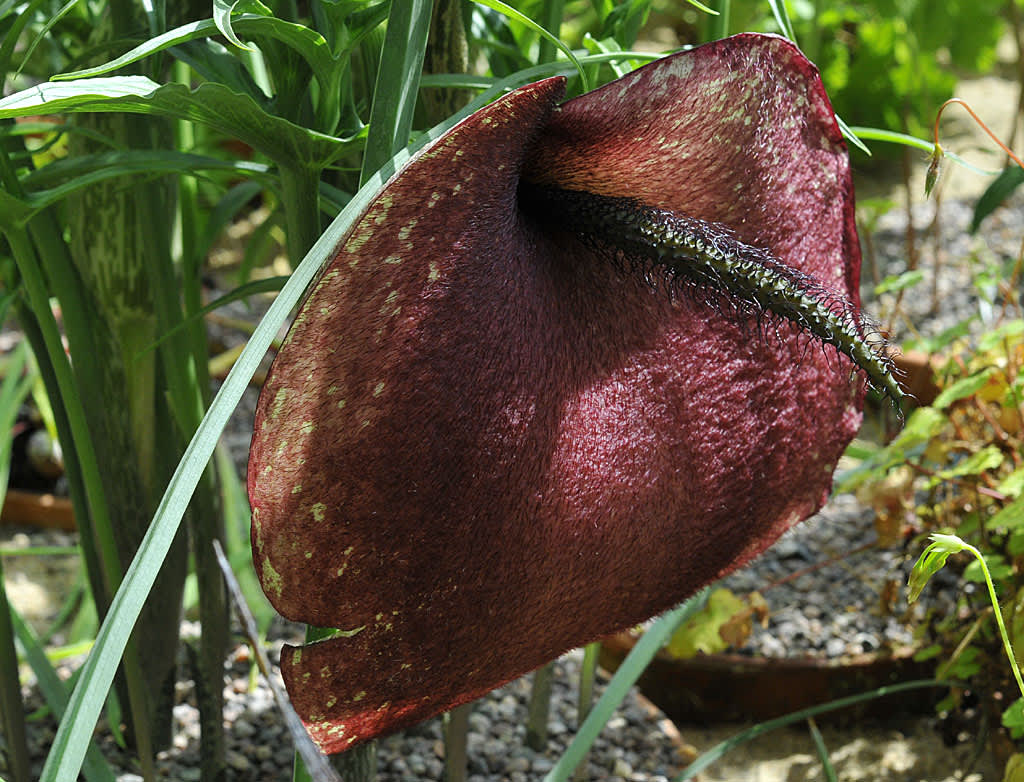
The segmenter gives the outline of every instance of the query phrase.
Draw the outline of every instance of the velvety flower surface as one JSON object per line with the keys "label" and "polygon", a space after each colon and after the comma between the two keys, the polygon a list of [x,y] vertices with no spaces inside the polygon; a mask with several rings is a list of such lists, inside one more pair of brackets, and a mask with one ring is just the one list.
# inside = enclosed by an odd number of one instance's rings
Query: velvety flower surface
{"label": "velvety flower surface", "polygon": [[561,106],[562,79],[550,79],[519,89],[470,117],[420,155],[387,186],[346,238],[303,306],[261,392],[249,465],[254,564],[272,604],[288,618],[343,631],[331,640],[283,651],[281,666],[292,701],[316,741],[330,753],[468,701],[572,648],[635,624],[669,607],[754,556],[825,501],[836,461],[859,425],[863,383],[848,359],[810,336],[799,318],[777,318],[757,304],[737,305],[713,285],[689,283],[658,262],[618,249],[604,216],[642,204],[686,220],[726,254],[740,246],[775,260],[835,309],[858,307],[859,257],[847,152],[815,68],[790,43],[773,36],[741,35],[659,61]]}

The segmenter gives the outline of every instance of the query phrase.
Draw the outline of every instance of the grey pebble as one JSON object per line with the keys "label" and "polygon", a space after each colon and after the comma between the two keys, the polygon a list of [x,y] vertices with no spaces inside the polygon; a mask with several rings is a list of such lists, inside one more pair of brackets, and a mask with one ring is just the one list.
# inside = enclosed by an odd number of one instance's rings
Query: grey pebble
{"label": "grey pebble", "polygon": [[541,756],[534,759],[531,765],[531,769],[534,773],[545,774],[551,770],[554,766],[554,762],[545,757]]}
{"label": "grey pebble", "polygon": [[238,752],[229,749],[226,754],[226,762],[229,767],[239,772],[245,772],[249,770],[251,766],[250,761],[245,756]]}

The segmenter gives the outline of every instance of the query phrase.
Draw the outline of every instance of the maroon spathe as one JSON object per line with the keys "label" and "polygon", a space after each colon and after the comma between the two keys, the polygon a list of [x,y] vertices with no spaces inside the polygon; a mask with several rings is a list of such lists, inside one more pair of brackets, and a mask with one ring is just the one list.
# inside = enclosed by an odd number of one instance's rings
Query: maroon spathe
{"label": "maroon spathe", "polygon": [[587,251],[573,236],[542,226],[518,209],[519,180],[624,197],[727,225],[746,243],[763,248],[856,303],[859,262],[847,152],[816,71],[790,43],[773,36],[741,35],[662,60],[560,107],[563,79],[551,79],[517,90],[466,120],[415,159],[379,196],[348,235],[298,316],[261,395],[249,467],[254,563],[268,597],[287,618],[346,631],[339,638],[282,652],[282,670],[295,707],[324,751],[335,752],[469,701],[560,654],[661,612],[755,555],[824,502],[836,461],[859,425],[862,384],[847,360],[786,325],[765,332],[721,315],[686,293],[672,297]]}

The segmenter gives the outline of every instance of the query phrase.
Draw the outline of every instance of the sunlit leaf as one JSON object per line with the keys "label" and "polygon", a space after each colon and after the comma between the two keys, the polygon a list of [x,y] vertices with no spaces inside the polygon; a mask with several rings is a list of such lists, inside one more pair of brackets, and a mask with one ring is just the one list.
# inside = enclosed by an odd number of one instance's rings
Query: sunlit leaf
{"label": "sunlit leaf", "polygon": [[955,402],[973,395],[984,388],[995,371],[991,369],[986,369],[976,374],[959,380],[946,388],[937,396],[932,405],[935,409],[942,410],[950,406]]}
{"label": "sunlit leaf", "polygon": [[281,164],[326,166],[346,150],[346,141],[301,127],[267,112],[250,95],[241,95],[217,84],[205,83],[193,90],[176,83],[161,85],[144,76],[124,76],[44,83],[0,99],[0,117],[28,116],[40,113],[62,113],[119,111],[164,116],[198,122],[244,142]]}
{"label": "sunlit leaf", "polygon": [[954,535],[935,533],[930,536],[932,543],[925,549],[912,569],[908,584],[908,602],[914,602],[918,597],[932,576],[944,567],[946,561],[950,555],[965,550],[966,546],[960,538]]}

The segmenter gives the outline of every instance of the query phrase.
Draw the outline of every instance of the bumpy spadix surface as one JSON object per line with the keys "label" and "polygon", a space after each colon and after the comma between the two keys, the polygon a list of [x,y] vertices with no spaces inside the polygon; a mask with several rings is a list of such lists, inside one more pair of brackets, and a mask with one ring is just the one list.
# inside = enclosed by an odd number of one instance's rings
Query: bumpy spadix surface
{"label": "bumpy spadix surface", "polygon": [[274,606],[288,618],[346,631],[335,639],[284,651],[281,666],[294,704],[314,738],[330,753],[465,702],[571,648],[622,629],[669,607],[758,553],[825,500],[835,462],[859,424],[862,389],[848,360],[784,323],[767,329],[726,316],[683,289],[674,296],[594,252],[571,230],[541,220],[518,200],[520,182],[640,201],[730,229],[738,240],[761,249],[856,304],[859,263],[846,149],[816,72],[791,44],[776,38],[746,34],[667,58],[561,107],[562,81],[555,78],[523,88],[470,117],[411,163],[380,195],[344,241],[300,312],[262,392],[248,469],[255,567]]}

